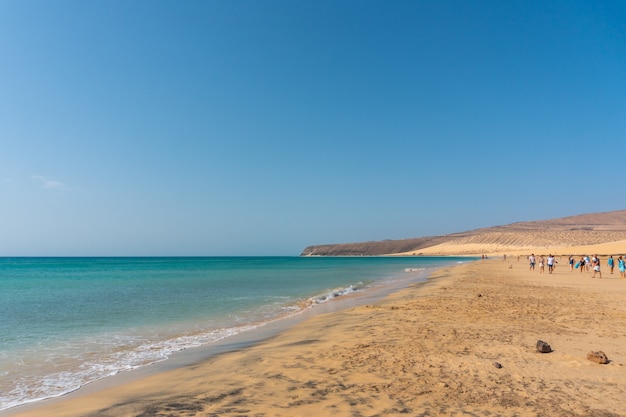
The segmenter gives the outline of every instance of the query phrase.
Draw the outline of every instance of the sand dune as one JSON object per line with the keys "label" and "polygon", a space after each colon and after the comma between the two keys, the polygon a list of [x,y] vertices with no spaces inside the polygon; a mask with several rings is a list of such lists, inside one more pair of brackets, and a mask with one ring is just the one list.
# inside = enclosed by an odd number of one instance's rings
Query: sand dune
{"label": "sand dune", "polygon": [[417,251],[410,251],[390,255],[420,255],[443,256],[457,255],[476,256],[486,255],[491,256],[513,255],[544,254],[575,255],[596,254],[607,255],[626,254],[626,233],[613,231],[602,232],[598,231],[519,231],[515,232],[493,232],[473,235],[465,238],[456,239],[426,248],[421,248]]}

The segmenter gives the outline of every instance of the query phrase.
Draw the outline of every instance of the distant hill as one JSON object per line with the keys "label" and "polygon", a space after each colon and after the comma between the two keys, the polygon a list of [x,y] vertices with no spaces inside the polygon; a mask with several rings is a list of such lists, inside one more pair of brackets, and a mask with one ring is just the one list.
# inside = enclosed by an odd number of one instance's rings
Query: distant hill
{"label": "distant hill", "polygon": [[399,240],[390,240],[355,243],[332,244],[309,246],[302,251],[301,256],[348,256],[405,255],[476,255],[482,253],[522,253],[557,248],[562,251],[571,250],[614,242],[626,241],[626,210],[609,212],[586,214],[549,220],[522,222],[473,230],[445,235]]}

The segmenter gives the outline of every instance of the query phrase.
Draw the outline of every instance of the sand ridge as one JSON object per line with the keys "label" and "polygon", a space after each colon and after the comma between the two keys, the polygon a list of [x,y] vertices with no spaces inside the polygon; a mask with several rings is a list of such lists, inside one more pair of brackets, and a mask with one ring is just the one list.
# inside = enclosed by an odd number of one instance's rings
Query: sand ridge
{"label": "sand ridge", "polygon": [[485,255],[489,256],[518,255],[526,257],[532,253],[546,255],[550,254],[567,255],[591,255],[596,254],[607,255],[626,254],[626,231],[549,231],[497,231],[467,236],[414,251],[391,254],[388,256],[478,256]]}
{"label": "sand ridge", "polygon": [[[93,395],[88,395],[46,406],[43,410],[47,416],[319,416],[388,416],[401,415],[424,416],[626,416],[626,354],[622,352],[626,337],[623,324],[626,320],[626,281],[604,271],[604,279],[592,279],[589,272],[570,271],[562,258],[554,274],[530,272],[526,261],[494,259],[474,262],[438,271],[424,284],[395,293],[381,302],[314,317],[256,346],[221,355],[196,365],[164,373]],[[586,359],[587,352],[603,350],[612,362],[601,366]],[[543,354],[536,352],[535,345],[538,339],[548,342],[555,351]],[[40,409],[21,416],[42,415]]]}

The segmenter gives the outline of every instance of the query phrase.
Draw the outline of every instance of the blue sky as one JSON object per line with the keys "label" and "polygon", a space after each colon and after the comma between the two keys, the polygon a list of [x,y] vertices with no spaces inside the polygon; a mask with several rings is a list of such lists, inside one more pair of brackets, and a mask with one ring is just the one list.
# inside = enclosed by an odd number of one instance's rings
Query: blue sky
{"label": "blue sky", "polygon": [[431,236],[502,224],[626,208],[623,181],[626,163],[626,3],[602,1],[162,1],[0,0],[0,255],[297,255],[307,245]]}

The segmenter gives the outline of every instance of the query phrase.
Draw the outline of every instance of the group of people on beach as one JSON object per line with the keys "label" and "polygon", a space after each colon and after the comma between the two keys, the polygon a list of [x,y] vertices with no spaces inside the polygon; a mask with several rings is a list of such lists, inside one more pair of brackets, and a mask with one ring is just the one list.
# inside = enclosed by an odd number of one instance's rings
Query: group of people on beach
{"label": "group of people on beach", "polygon": [[[548,272],[551,274],[554,270],[558,262],[553,254],[549,254],[546,260],[543,255],[539,256],[539,272],[542,273],[545,271],[545,265],[547,264],[548,268]],[[534,254],[529,255],[530,266],[530,270],[535,270],[535,265],[537,260]]]}
{"label": "group of people on beach", "polygon": [[[580,269],[581,274],[583,271],[588,272],[593,271],[592,278],[596,278],[596,274],[600,278],[602,278],[600,257],[597,255],[590,257],[586,255],[580,257],[577,263],[574,255],[570,255],[568,259],[569,268],[572,272],[576,269]],[[546,258],[542,255],[538,257],[539,268],[539,272],[542,273],[545,271],[545,265],[547,264],[550,275],[555,269],[558,262],[555,256],[551,254]],[[620,273],[620,278],[626,278],[626,257],[618,256],[617,261],[617,266]],[[607,265],[609,268],[611,274],[613,274],[616,262],[612,254],[610,255],[607,261]],[[537,258],[533,253],[528,257],[530,265],[530,271],[535,270],[535,266],[537,262]]]}

